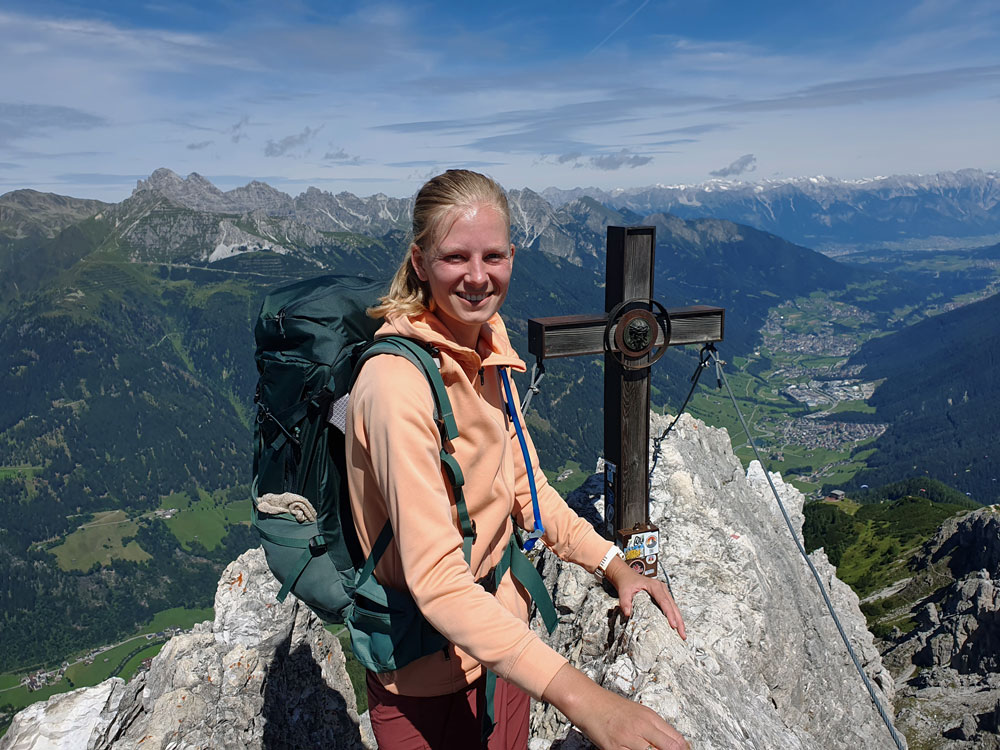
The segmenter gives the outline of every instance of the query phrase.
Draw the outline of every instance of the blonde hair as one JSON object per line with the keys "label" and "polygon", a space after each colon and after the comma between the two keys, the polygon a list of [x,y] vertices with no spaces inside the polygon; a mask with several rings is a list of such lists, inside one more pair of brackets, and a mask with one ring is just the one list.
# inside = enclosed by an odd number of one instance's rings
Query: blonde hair
{"label": "blonde hair", "polygon": [[506,195],[498,183],[483,174],[463,169],[452,169],[432,178],[422,186],[415,199],[413,211],[413,238],[390,284],[388,293],[366,313],[373,318],[382,318],[388,315],[415,316],[430,308],[431,300],[429,285],[419,279],[411,261],[412,248],[416,246],[424,250],[426,256],[432,253],[437,242],[445,233],[445,222],[456,210],[484,204],[491,206],[500,213],[509,228],[510,214]]}

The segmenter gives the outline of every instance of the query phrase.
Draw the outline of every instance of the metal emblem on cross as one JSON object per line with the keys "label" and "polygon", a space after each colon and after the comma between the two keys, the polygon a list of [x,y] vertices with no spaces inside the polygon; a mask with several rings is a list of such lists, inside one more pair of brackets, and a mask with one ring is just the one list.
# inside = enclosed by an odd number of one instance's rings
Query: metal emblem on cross
{"label": "metal emblem on cross", "polygon": [[628,564],[645,575],[656,576],[659,548],[658,529],[649,523],[649,445],[650,367],[672,346],[722,341],[725,309],[706,305],[666,308],[653,298],[655,227],[607,227],[605,315],[577,315],[529,319],[528,324],[529,350],[540,363],[547,358],[605,354],[604,400],[605,532],[623,549]]}

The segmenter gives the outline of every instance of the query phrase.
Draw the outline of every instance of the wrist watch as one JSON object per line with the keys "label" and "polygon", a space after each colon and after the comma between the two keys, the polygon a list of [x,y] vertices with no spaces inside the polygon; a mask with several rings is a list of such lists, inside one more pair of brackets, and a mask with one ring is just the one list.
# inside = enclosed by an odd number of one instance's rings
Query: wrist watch
{"label": "wrist watch", "polygon": [[623,553],[616,544],[613,544],[595,570],[595,574],[599,580],[603,580],[605,578],[607,567],[616,556],[623,560],[625,559]]}

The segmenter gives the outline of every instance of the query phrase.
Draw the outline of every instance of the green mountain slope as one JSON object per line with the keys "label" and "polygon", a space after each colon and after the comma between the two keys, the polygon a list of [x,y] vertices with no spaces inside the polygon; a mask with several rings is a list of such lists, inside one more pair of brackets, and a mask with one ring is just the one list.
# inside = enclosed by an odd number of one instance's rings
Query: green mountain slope
{"label": "green mountain slope", "polygon": [[885,434],[875,442],[876,452],[868,461],[869,469],[858,474],[853,482],[875,485],[915,473],[945,481],[985,504],[1000,501],[1000,453],[996,449],[996,436],[1000,430],[996,372],[1000,366],[1000,294],[931,318],[886,337],[868,342],[851,361],[865,366],[861,376],[870,379],[886,378],[869,401],[877,408],[879,420],[891,424]]}
{"label": "green mountain slope", "polygon": [[0,195],[0,247],[21,240],[31,240],[36,241],[47,238],[51,239],[59,232],[69,226],[94,215],[111,205],[100,201],[75,198],[27,189],[22,189]]}
{"label": "green mountain slope", "polygon": [[[864,597],[907,576],[908,562],[917,549],[935,534],[940,525],[949,517],[981,507],[953,490],[955,502],[942,502],[923,495],[904,495],[895,499],[858,505],[850,501],[840,503],[816,502],[807,504],[804,509],[803,537],[807,552],[823,546],[831,563],[837,567],[839,577],[856,591],[860,597]],[[883,494],[890,496],[897,495],[898,484],[895,489],[887,489]]]}

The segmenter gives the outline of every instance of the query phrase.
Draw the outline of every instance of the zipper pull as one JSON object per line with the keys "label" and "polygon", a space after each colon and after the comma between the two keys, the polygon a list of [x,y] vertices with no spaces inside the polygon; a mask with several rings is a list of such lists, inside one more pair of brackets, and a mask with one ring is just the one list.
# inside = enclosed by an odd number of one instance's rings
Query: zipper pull
{"label": "zipper pull", "polygon": [[479,370],[479,375],[481,386],[485,386],[484,368],[482,366]]}

